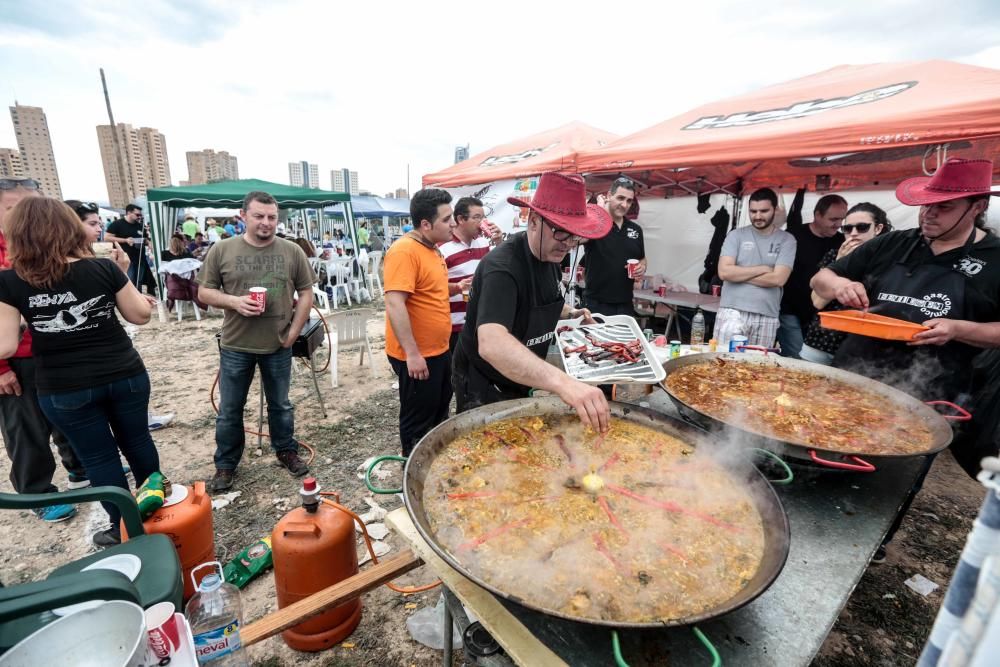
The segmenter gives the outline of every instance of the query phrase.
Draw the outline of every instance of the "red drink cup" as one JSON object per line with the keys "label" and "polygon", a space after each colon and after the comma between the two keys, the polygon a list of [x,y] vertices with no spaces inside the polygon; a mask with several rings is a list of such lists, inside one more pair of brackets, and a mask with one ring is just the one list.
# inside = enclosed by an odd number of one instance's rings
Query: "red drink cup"
{"label": "red drink cup", "polygon": [[720,296],[721,290],[721,286],[719,285],[712,285],[711,288],[711,292],[712,296],[716,297]]}
{"label": "red drink cup", "polygon": [[162,659],[171,657],[179,650],[181,645],[180,638],[181,634],[179,616],[175,612],[174,604],[168,602],[160,602],[145,611],[145,615],[149,648],[157,658]]}
{"label": "red drink cup", "polygon": [[630,279],[635,279],[635,271],[639,264],[639,260],[633,259],[628,259],[626,265],[627,274]]}
{"label": "red drink cup", "polygon": [[666,285],[660,285],[657,289],[657,294],[662,297],[666,295],[666,291],[667,291]]}
{"label": "red drink cup", "polygon": [[249,294],[253,300],[261,306],[262,313],[266,306],[266,299],[267,289],[263,287],[251,287],[249,290]]}

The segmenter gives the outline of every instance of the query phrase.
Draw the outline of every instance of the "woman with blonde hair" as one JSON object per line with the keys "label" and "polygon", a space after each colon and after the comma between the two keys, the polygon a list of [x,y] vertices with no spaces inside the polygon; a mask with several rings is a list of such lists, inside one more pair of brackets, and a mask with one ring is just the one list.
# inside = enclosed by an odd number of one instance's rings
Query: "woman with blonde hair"
{"label": "woman with blonde hair", "polygon": [[[151,304],[127,278],[127,257],[116,262],[93,256],[87,234],[76,213],[67,205],[53,198],[35,197],[22,200],[8,215],[6,236],[12,269],[0,272],[0,358],[10,357],[17,348],[22,316],[32,332],[32,352],[37,362],[36,379],[39,405],[49,421],[66,435],[93,485],[129,488],[119,458],[120,451],[130,465],[136,480],[143,481],[159,469],[158,455],[148,429],[147,414],[151,383],[143,363],[115,313],[116,309],[129,323],[144,324],[150,320]],[[104,502],[112,527],[93,535],[94,544],[105,547],[120,542],[119,512],[114,505]]]}

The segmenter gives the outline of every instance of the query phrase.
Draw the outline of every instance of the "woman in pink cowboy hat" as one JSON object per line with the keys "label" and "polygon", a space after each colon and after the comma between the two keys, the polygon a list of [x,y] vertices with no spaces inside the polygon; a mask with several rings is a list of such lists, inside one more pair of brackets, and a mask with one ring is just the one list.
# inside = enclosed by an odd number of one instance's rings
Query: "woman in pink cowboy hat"
{"label": "woman in pink cowboy hat", "polygon": [[[1000,195],[992,185],[993,163],[987,160],[950,159],[931,177],[909,178],[898,185],[896,195],[903,204],[920,207],[918,228],[883,234],[816,274],[810,284],[821,298],[836,299],[849,308],[870,309],[880,314],[928,326],[908,342],[890,341],[849,334],[837,353],[832,364],[884,382],[923,400],[948,400],[968,407],[972,391],[973,359],[985,348],[1000,348],[1000,239],[984,225],[991,195]],[[970,475],[979,469],[979,459],[986,454],[973,445],[977,438],[974,426],[960,429],[952,444],[952,452]],[[874,561],[884,558],[884,544],[890,540],[929,469],[933,456],[927,462]]]}
{"label": "woman in pink cowboy hat", "polygon": [[526,397],[532,388],[544,389],[558,395],[577,412],[584,424],[605,431],[610,417],[608,404],[601,389],[580,382],[545,362],[544,358],[553,337],[557,322],[560,318],[589,316],[587,309],[573,310],[565,303],[560,263],[569,251],[582,243],[605,236],[611,228],[611,218],[601,206],[586,204],[586,191],[583,178],[573,175],[548,173],[541,176],[538,187],[530,203],[513,197],[507,201],[529,210],[527,230],[511,237],[482,260],[472,281],[465,325],[455,349],[453,361],[453,382],[458,412],[498,401]]}

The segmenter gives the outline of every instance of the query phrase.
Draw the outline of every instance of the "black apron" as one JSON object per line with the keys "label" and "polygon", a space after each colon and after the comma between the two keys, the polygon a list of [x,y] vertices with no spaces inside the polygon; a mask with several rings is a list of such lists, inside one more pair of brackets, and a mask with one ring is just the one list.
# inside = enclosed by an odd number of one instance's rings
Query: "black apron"
{"label": "black apron", "polygon": [[[981,351],[966,344],[953,341],[941,346],[908,346],[905,342],[889,341],[850,334],[837,351],[833,365],[881,381],[923,400],[967,401],[970,384],[972,359]],[[954,267],[931,264],[907,265],[910,255],[921,241],[919,234],[901,259],[876,280],[869,291],[870,306],[879,314],[919,324],[931,318],[968,319],[968,310],[965,297],[965,276]],[[973,229],[963,248],[966,258],[973,245],[977,229]]]}
{"label": "black apron", "polygon": [[[457,413],[490,403],[527,397],[532,388],[510,381],[476,355],[467,354],[460,339],[455,352],[455,362],[453,374],[453,389],[456,395]],[[525,249],[528,255],[527,262],[530,283],[529,290],[529,314],[524,332],[518,334],[512,331],[519,341],[540,358],[544,359],[554,335],[554,330],[560,318],[566,297],[561,292],[558,299],[548,303],[538,303],[536,277],[533,268],[535,258],[526,242]]]}

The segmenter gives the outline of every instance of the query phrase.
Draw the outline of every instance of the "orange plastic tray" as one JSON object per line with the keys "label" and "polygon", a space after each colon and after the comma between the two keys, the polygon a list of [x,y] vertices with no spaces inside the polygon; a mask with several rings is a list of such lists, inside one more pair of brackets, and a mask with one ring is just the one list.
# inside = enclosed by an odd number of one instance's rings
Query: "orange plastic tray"
{"label": "orange plastic tray", "polygon": [[819,312],[820,325],[824,328],[888,340],[910,341],[916,333],[928,330],[928,327],[903,320],[855,310],[844,310],[842,311]]}

